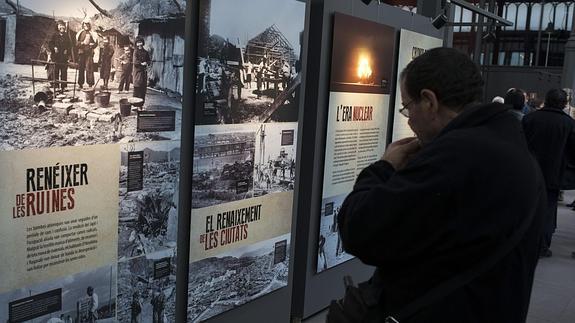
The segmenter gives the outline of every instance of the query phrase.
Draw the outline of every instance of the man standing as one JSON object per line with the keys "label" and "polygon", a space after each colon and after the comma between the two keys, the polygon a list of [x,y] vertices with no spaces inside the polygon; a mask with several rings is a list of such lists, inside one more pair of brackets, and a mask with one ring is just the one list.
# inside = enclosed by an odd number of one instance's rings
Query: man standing
{"label": "man standing", "polygon": [[142,304],[138,290],[137,292],[136,290],[133,294],[131,305],[131,323],[139,323],[141,322],[140,318],[140,314],[142,311]]}
{"label": "man standing", "polygon": [[91,23],[87,20],[82,21],[82,29],[76,34],[76,38],[78,54],[78,83],[81,89],[83,87],[85,80],[89,87],[94,86],[94,75],[93,71],[94,61],[94,50],[98,45],[98,35],[91,30]]}
{"label": "man standing", "polygon": [[107,91],[112,65],[112,59],[114,55],[114,49],[112,45],[110,45],[108,36],[103,38],[103,45],[100,51],[100,60],[99,58],[100,66],[100,77],[103,81],[103,88]]}
{"label": "man standing", "polygon": [[[526,318],[541,233],[540,225],[545,206],[545,187],[537,163],[530,153],[519,123],[503,104],[497,103],[481,104],[483,82],[478,66],[465,54],[450,48],[431,49],[413,60],[401,73],[400,86],[403,109],[399,111],[409,119],[408,123],[418,138],[406,138],[389,145],[382,158],[361,172],[352,191],[345,200],[339,213],[339,226],[345,250],[377,269],[371,281],[378,289],[378,304],[373,308],[380,317],[391,316],[401,322],[439,322],[446,323],[467,322],[524,322]],[[417,306],[419,299],[428,306]]]}
{"label": "man standing", "polygon": [[165,301],[165,296],[163,292],[160,287],[157,287],[157,288],[152,297],[151,302],[153,309],[153,323],[164,323],[164,318],[163,320],[164,315]]}
{"label": "man standing", "polygon": [[147,67],[150,65],[151,61],[149,54],[144,48],[144,42],[143,38],[138,36],[136,39],[136,48],[133,54],[133,81],[134,91],[133,96],[143,99],[142,106],[145,101],[145,99],[147,88]]}
{"label": "man standing", "polygon": [[49,42],[49,49],[51,53],[51,58],[54,64],[53,73],[50,78],[54,81],[62,81],[56,84],[56,88],[61,88],[63,92],[66,88],[67,74],[68,63],[72,49],[72,45],[70,37],[67,32],[66,25],[62,20],[57,20],[57,27],[58,31],[54,34]]}
{"label": "man standing", "polygon": [[546,257],[551,257],[552,253],[550,249],[552,237],[556,227],[557,207],[557,202],[566,165],[566,154],[575,154],[575,123],[571,117],[562,111],[568,103],[566,91],[559,89],[552,89],[545,96],[544,108],[526,115],[523,119],[523,126],[529,147],[538,161],[545,179],[547,198],[547,212],[545,216],[544,235],[539,256]]}
{"label": "man standing", "polygon": [[94,291],[93,287],[91,286],[90,285],[87,289],[87,293],[89,301],[89,323],[95,323],[98,318],[98,312],[97,312],[99,304],[98,300],[98,296]]}
{"label": "man standing", "polygon": [[118,93],[128,93],[129,91],[132,75],[132,61],[133,55],[131,51],[131,47],[128,45],[124,45],[124,53],[120,56],[119,60],[120,64],[120,80],[119,84]]}

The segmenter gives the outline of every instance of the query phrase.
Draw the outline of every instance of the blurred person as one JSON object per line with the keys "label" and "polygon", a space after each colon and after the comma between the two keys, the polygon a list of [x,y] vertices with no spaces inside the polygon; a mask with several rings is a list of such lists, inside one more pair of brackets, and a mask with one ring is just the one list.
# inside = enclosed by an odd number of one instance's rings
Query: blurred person
{"label": "blurred person", "polygon": [[[367,167],[359,174],[353,190],[346,198],[339,213],[339,226],[345,250],[367,264],[377,268],[370,281],[360,286],[371,303],[377,303],[364,316],[379,322],[392,317],[400,322],[440,322],[444,323],[477,322],[524,322],[527,315],[541,232],[541,220],[545,210],[545,187],[537,162],[530,153],[519,123],[506,106],[498,103],[480,104],[483,82],[478,66],[465,54],[450,48],[435,48],[412,60],[400,75],[400,88],[403,107],[400,111],[418,138],[406,138],[390,144],[380,160]],[[417,302],[425,302],[426,306],[417,306]]]}
{"label": "blurred person", "polygon": [[504,104],[511,106],[511,111],[518,120],[520,120],[523,118],[524,114],[522,111],[524,107],[525,103],[525,93],[520,89],[516,88],[512,88],[507,91],[504,100]]}
{"label": "blurred person", "polygon": [[523,127],[529,147],[539,164],[545,179],[547,199],[547,209],[545,217],[544,232],[540,253],[540,257],[551,257],[553,253],[550,249],[553,233],[556,227],[557,209],[557,203],[562,180],[567,162],[567,155],[573,156],[575,152],[575,121],[562,111],[567,103],[567,93],[560,89],[552,89],[546,94],[543,108],[527,115],[523,119]]}

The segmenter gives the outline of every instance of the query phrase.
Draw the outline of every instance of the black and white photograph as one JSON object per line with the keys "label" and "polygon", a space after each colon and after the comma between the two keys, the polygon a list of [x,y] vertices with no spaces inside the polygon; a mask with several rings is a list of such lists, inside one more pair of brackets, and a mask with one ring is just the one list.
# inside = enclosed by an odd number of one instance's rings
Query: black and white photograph
{"label": "black and white photograph", "polygon": [[337,221],[337,216],[344,200],[347,194],[344,194],[323,199],[322,204],[320,227],[320,231],[318,241],[318,248],[317,271],[318,273],[333,267],[354,258],[354,257],[343,250],[343,245],[339,233],[339,229]]}
{"label": "black and white photograph", "polygon": [[254,197],[253,185],[255,146],[256,137],[255,128],[243,125],[232,125],[228,126],[197,126],[194,141],[193,171],[192,188],[192,208],[201,208],[228,202]]}
{"label": "black and white photograph", "polygon": [[[18,289],[8,293],[0,294],[0,322],[11,322],[10,315],[15,322],[44,323],[89,323],[96,322],[107,323],[116,322],[116,265],[112,264],[88,271],[79,273],[48,282]],[[13,318],[23,313],[29,317],[24,320]],[[27,310],[22,311],[23,307]]]}
{"label": "black and white photograph", "polygon": [[[119,261],[162,250],[175,248],[177,237],[177,212],[179,188],[180,141],[162,141],[158,142],[133,143],[121,145],[121,157],[119,195],[118,254]],[[133,155],[139,157],[134,164]],[[130,182],[140,182],[139,187]]]}
{"label": "black and white photograph", "polygon": [[226,0],[200,0],[200,17],[198,57],[196,124],[262,123],[267,122],[293,122],[298,120],[298,110],[301,79],[301,47],[305,16],[305,0],[250,0],[246,1]]}
{"label": "black and white photograph", "polygon": [[165,250],[165,251],[135,258],[118,264],[118,309],[117,318],[118,322],[151,322],[166,323],[175,321],[176,285],[176,258],[173,250]]}
{"label": "black and white photograph", "polygon": [[290,233],[275,238],[236,249],[232,252],[204,259],[190,264],[189,271],[188,298],[188,322],[198,322],[203,321],[274,291],[287,285],[289,269],[290,240]]}
{"label": "black and white photograph", "polygon": [[278,192],[292,191],[294,188],[296,163],[297,135],[297,123],[265,123],[260,125],[256,133],[254,181],[254,192],[255,196],[259,196],[271,193]]}
{"label": "black and white photograph", "polygon": [[[0,44],[0,124],[0,150],[14,150],[33,148],[180,139],[183,81],[185,12],[186,0],[21,0],[0,2],[1,27],[6,40]],[[150,119],[151,111],[163,117]]]}

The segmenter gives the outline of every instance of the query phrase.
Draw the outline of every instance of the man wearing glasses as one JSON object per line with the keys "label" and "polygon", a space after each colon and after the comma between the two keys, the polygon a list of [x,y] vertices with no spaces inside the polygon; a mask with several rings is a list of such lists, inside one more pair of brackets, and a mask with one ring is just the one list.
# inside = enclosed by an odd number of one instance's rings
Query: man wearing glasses
{"label": "man wearing glasses", "polygon": [[539,167],[529,151],[520,124],[507,107],[499,103],[481,104],[483,81],[478,67],[464,54],[449,48],[431,49],[413,60],[403,71],[399,80],[403,107],[400,111],[417,137],[406,138],[390,144],[381,159],[363,170],[359,175],[353,190],[343,203],[338,219],[345,250],[377,268],[370,283],[378,292],[379,303],[369,311],[379,312],[377,316],[404,322],[524,322],[527,314],[534,272],[538,257],[542,218],[545,211],[545,188]]}

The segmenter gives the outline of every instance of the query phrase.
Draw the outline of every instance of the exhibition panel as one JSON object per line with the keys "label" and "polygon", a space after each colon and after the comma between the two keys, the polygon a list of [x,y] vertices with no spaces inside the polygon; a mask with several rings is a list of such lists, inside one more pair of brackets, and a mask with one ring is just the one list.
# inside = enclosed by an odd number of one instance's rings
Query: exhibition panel
{"label": "exhibition panel", "polygon": [[301,44],[306,6],[304,1],[260,0],[237,1],[217,0],[200,0],[199,21],[195,123],[192,176],[187,320],[193,322],[205,320],[245,304],[288,285],[293,197],[295,179],[301,76]]}
{"label": "exhibition panel", "polygon": [[0,206],[4,215],[0,220],[0,253],[5,259],[0,266],[0,320],[4,322],[82,322],[175,320],[176,245],[178,229],[178,210],[184,55],[186,1],[119,0],[101,1],[44,1],[22,0],[17,3],[9,1],[0,5],[1,14],[9,23],[6,42],[2,49],[9,53],[0,64],[1,99],[0,104]]}
{"label": "exhibition panel", "polygon": [[400,116],[399,111],[402,107],[401,94],[399,90],[400,74],[403,69],[415,58],[430,49],[437,47],[441,47],[443,43],[442,39],[428,36],[424,34],[415,32],[405,29],[401,29],[400,34],[400,38],[397,59],[397,82],[395,97],[395,104],[393,126],[392,141],[396,141],[403,138],[414,136],[414,134],[407,123],[408,119]]}
{"label": "exhibition panel", "polygon": [[385,149],[390,99],[390,90],[395,40],[395,30],[387,26],[346,15],[335,13],[334,20],[329,102],[324,164],[323,190],[318,251],[317,271],[320,272],[351,259],[351,255],[344,252],[340,237],[337,222],[337,215],[343,201],[352,188],[357,176],[362,169],[379,159]]}

